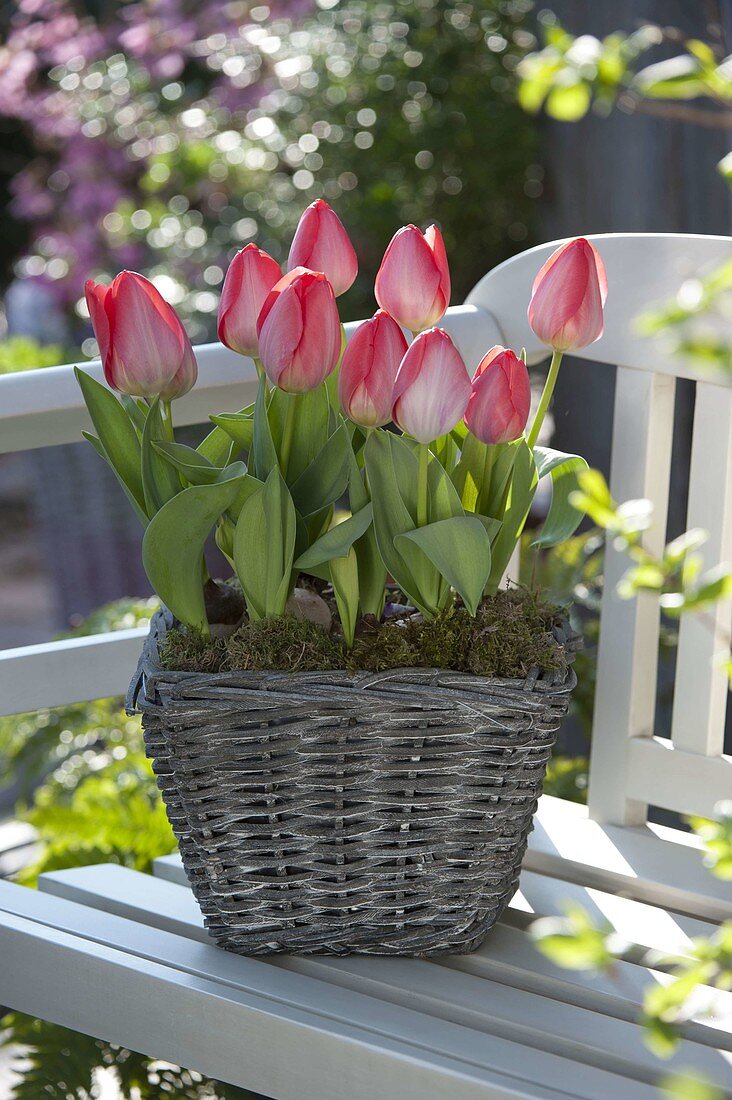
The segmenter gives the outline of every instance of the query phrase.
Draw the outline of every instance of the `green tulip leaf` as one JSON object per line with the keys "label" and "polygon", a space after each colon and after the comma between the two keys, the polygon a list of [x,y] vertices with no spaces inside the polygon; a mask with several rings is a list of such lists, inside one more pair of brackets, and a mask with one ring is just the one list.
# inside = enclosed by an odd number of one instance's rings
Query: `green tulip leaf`
{"label": "green tulip leaf", "polygon": [[[407,533],[416,527],[416,520],[402,496],[392,453],[391,433],[378,430],[371,434],[364,448],[365,465],[368,479],[371,488],[375,535],[380,555],[387,570],[393,577],[402,590],[420,610],[426,610],[421,598],[419,584],[407,561],[397,548],[395,541],[398,535]],[[416,479],[415,475],[414,506],[416,512]]]}
{"label": "green tulip leaf", "polygon": [[305,472],[326,444],[329,434],[330,411],[325,384],[303,394],[290,394],[275,388],[271,394],[268,411],[272,434],[280,457],[288,407],[294,406],[294,419],[286,475],[288,484],[292,486]]}
{"label": "green tulip leaf", "polygon": [[165,441],[165,432],[161,412],[159,399],[156,395],[150,406],[141,441],[141,467],[143,488],[148,515],[152,517],[163,505],[181,490],[181,481],[176,471],[167,460],[154,449],[154,443]]}
{"label": "green tulip leaf", "polygon": [[491,552],[489,536],[483,524],[476,517],[462,515],[434,522],[396,537],[395,542],[400,547],[407,540],[412,543],[423,553],[446,580],[461,596],[470,615],[474,616],[480,603],[491,569]]}
{"label": "green tulip leaf", "polygon": [[[233,445],[237,449],[241,449],[248,454],[252,448],[254,428],[253,411],[248,412],[213,415],[209,418],[216,426],[199,447],[199,451],[211,459],[213,464],[219,463],[211,456],[211,452],[217,450],[219,454]],[[222,439],[220,445],[218,441],[212,438],[217,430],[221,433]]]}
{"label": "green tulip leaf", "polygon": [[345,426],[343,423],[328,440],[310,464],[291,486],[292,498],[299,513],[306,518],[333,503],[345,493],[349,479],[351,446]]}
{"label": "green tulip leaf", "polygon": [[128,395],[122,394],[119,399],[136,430],[141,435],[143,431],[148,411],[148,407],[144,400],[139,398],[134,398]]}
{"label": "green tulip leaf", "polygon": [[[373,615],[376,620],[380,620],[385,601],[385,590],[388,574],[380,555],[372,522],[363,534],[353,545],[357,557],[361,612],[365,615]],[[355,454],[352,449],[349,458],[349,484],[348,491],[351,510],[354,515],[371,503],[364,473],[360,468]]]}
{"label": "green tulip leaf", "polygon": [[112,392],[85,371],[75,366],[75,374],[91,419],[107,460],[112,467],[139,511],[147,515],[141,472],[141,446],[139,437],[128,414]]}
{"label": "green tulip leaf", "polygon": [[355,551],[351,547],[346,555],[332,560],[329,567],[332,586],[346,643],[348,650],[352,647],[358,622],[359,600],[359,576],[358,563]]}
{"label": "green tulip leaf", "polygon": [[370,503],[358,512],[332,527],[312,544],[293,564],[296,569],[308,571],[311,566],[317,566],[347,555],[355,542],[366,532],[372,521],[372,507]]}
{"label": "green tulip leaf", "polygon": [[237,522],[233,542],[233,556],[237,574],[243,590],[250,619],[255,620],[283,614],[291,586],[296,530],[296,513],[290,494],[278,467],[274,467],[263,484],[252,492],[242,505]]}
{"label": "green tulip leaf", "polygon": [[571,537],[583,519],[583,514],[570,503],[570,495],[579,489],[578,474],[588,469],[588,464],[582,456],[568,454],[544,447],[535,447],[533,452],[538,479],[550,474],[552,482],[552,497],[550,509],[538,537],[533,541],[532,546],[543,548],[551,547]]}
{"label": "green tulip leaf", "polygon": [[273,439],[267,411],[268,399],[266,377],[262,375],[259,382],[259,388],[254,410],[252,445],[250,457],[250,463],[253,467],[255,475],[262,481],[266,480],[272,470],[278,466],[278,458]]}
{"label": "green tulip leaf", "polygon": [[493,593],[497,590],[526,522],[534,496],[538,479],[534,457],[524,438],[509,446],[513,447],[511,474],[507,487],[505,503],[501,511],[500,528],[491,543],[492,559],[491,571],[486,590]]}
{"label": "green tulip leaf", "polygon": [[91,433],[82,430],[82,435],[93,447],[98,455],[107,463],[127,497],[143,527],[147,526],[148,518],[147,513],[140,506],[127,485],[122,479],[119,473],[110,460],[99,438]]}
{"label": "green tulip leaf", "polygon": [[221,469],[215,466],[196,450],[185,445],[166,441],[153,441],[152,445],[154,450],[160,455],[191,484],[211,484],[218,480]]}
{"label": "green tulip leaf", "polygon": [[217,520],[231,505],[241,488],[235,479],[218,484],[194,486],[184,489],[162,506],[150,521],[144,536],[142,548],[143,563],[151,585],[162,601],[182,623],[191,628],[208,633],[202,583],[203,556],[206,539]]}

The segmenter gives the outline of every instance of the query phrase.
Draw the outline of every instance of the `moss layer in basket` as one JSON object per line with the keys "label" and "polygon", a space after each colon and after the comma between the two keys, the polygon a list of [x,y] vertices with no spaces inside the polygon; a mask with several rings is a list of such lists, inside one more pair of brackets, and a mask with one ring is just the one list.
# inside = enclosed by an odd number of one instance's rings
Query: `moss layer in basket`
{"label": "moss layer in basket", "polygon": [[346,668],[350,671],[378,671],[401,667],[440,667],[487,677],[522,678],[533,668],[562,669],[567,665],[566,653],[553,634],[553,626],[564,618],[560,609],[525,589],[510,589],[485,598],[474,619],[462,607],[455,606],[429,622],[408,615],[408,609],[378,623],[363,621],[353,647],[349,653],[339,632],[337,619],[330,633],[321,625],[289,615],[252,622],[246,620],[227,638],[210,638],[174,629],[167,634],[160,656],[162,665],[168,670],[214,672],[242,670],[319,671]]}

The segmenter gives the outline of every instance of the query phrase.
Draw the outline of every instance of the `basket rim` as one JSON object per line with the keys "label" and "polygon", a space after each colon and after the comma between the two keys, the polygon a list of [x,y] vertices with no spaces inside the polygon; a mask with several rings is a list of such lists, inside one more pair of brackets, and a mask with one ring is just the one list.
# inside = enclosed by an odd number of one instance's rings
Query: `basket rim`
{"label": "basket rim", "polygon": [[217,672],[164,670],[159,660],[159,650],[166,633],[175,623],[174,615],[163,605],[151,617],[149,631],[126,696],[125,707],[129,715],[141,713],[140,696],[149,697],[148,686],[154,689],[157,683],[178,684],[188,682],[198,685],[219,686],[248,683],[255,687],[265,677],[284,680],[293,684],[314,685],[327,676],[332,686],[335,679],[340,687],[362,690],[370,686],[397,682],[448,689],[484,687],[499,691],[522,692],[532,695],[536,694],[537,685],[541,685],[541,697],[564,694],[573,691],[578,678],[572,666],[576,654],[582,645],[582,636],[573,629],[567,616],[554,626],[553,632],[558,645],[564,645],[567,659],[566,667],[558,670],[530,669],[525,678],[487,677],[448,668],[417,666],[399,666],[378,672],[360,671],[353,673],[344,668],[326,671],[240,670]]}

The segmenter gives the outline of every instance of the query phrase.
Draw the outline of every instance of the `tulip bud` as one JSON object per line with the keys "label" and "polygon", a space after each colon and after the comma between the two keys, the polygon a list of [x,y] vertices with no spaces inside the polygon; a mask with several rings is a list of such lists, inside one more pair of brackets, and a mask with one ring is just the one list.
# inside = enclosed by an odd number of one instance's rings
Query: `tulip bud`
{"label": "tulip bud", "polygon": [[415,333],[435,325],[443,316],[449,304],[451,291],[449,270],[442,235],[434,224],[423,233],[413,225],[407,225],[396,233],[386,250],[375,281],[375,295],[380,306],[392,315],[398,323]]}
{"label": "tulip bud", "polygon": [[346,347],[339,375],[339,399],[345,414],[354,422],[369,428],[384,425],[391,420],[395,377],[407,349],[407,343],[400,327],[387,312],[379,309],[373,317],[360,325]]}
{"label": "tulip bud", "polygon": [[528,313],[529,324],[540,340],[560,352],[578,350],[596,341],[603,333],[603,309],[607,294],[607,281],[603,261],[594,246],[584,238],[577,238],[562,246],[553,253],[538,273],[534,282]]}
{"label": "tulip bud", "polygon": [[176,312],[162,297],[152,283],[138,273],[123,271],[117,275],[109,287],[88,280],[85,285],[85,296],[103,364],[106,381],[111,387],[124,394],[149,398],[158,395],[166,401],[182,396],[190,390],[197,378],[197,365],[190,341]]}
{"label": "tulip bud", "polygon": [[229,265],[223,285],[218,314],[218,338],[224,345],[243,355],[258,356],[257,320],[267,294],[282,275],[280,267],[270,255],[251,243],[237,253]]}
{"label": "tulip bud", "polygon": [[403,358],[396,377],[394,389],[393,419],[403,431],[422,443],[428,443],[451,430],[463,417],[471,391],[471,384],[464,362],[448,334],[443,329],[430,329],[416,337]]}
{"label": "tulip bud", "polygon": [[329,205],[322,199],[318,199],[305,209],[299,221],[292,243],[287,264],[288,270],[301,267],[324,273],[330,282],[336,297],[346,292],[352,285],[358,273],[358,261],[354,248],[340,219]]}
{"label": "tulip bud", "polygon": [[477,368],[473,377],[471,392],[465,415],[465,422],[471,433],[484,443],[489,444],[507,443],[520,437],[527,423],[531,402],[531,392],[528,372],[525,363],[511,350],[495,345],[483,358]]}
{"label": "tulip bud", "polygon": [[319,386],[337,365],[341,350],[341,331],[340,320],[333,290],[325,275],[302,268],[295,268],[276,283],[266,298],[257,322],[260,358],[270,381],[286,392],[303,393]]}

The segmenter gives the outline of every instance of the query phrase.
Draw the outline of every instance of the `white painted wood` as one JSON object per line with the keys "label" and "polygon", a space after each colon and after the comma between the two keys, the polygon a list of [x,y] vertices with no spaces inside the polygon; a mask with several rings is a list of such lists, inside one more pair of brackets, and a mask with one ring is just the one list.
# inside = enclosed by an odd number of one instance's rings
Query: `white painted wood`
{"label": "white painted wood", "polygon": [[[443,1100],[447,1095],[466,1100],[518,1097],[555,1099],[571,1095],[589,1100],[650,1100],[655,1095],[649,1085],[524,1046],[512,1040],[286,970],[263,961],[231,955],[205,945],[99,911],[91,913],[83,906],[0,883],[0,952],[7,963],[0,972],[0,999],[11,1007],[47,1018],[264,1093],[278,1100],[370,1100],[377,1094],[388,1100]],[[714,1074],[722,1073],[727,1063],[713,1060]]]}
{"label": "white painted wood", "polygon": [[714,922],[729,919],[732,914],[732,885],[712,875],[704,865],[702,844],[695,835],[667,827],[645,824],[639,827],[604,825],[591,819],[585,806],[544,795],[540,800],[524,863],[526,869],[567,881],[596,888]]}
{"label": "white painted wood", "polygon": [[[715,658],[729,651],[732,626],[732,599],[720,602],[702,616],[693,614],[683,616],[680,624],[672,724],[672,739],[675,749],[712,756],[722,754],[729,685],[727,673]],[[706,570],[723,562],[732,564],[732,391],[709,383],[698,383],[696,389],[687,528],[703,528],[710,537],[701,552]],[[732,795],[732,785],[727,794]]]}
{"label": "white painted wood", "polygon": [[[642,989],[655,982],[668,983],[669,976],[622,961],[612,981],[602,976],[586,985],[594,995],[590,1004],[586,996],[577,1001],[576,988],[566,979],[577,977],[555,967],[539,954],[525,933],[506,926],[497,927],[477,954],[433,961],[370,959],[298,959],[287,956],[269,961],[277,965],[417,1008],[419,1002],[432,1005],[429,1010],[454,1017],[460,1010],[492,1016],[497,1013],[496,1027],[510,1028],[509,1038],[518,1039],[523,1028],[527,1043],[593,1064],[602,1063],[623,1073],[620,1060],[632,1055],[631,1061],[655,1073],[659,1066],[639,1042],[637,1019],[642,1001]],[[47,873],[39,882],[42,891],[208,943],[203,921],[190,889],[157,878],[153,881],[114,864]],[[685,1031],[686,1037],[707,1045],[732,1050],[732,994],[720,995],[706,988],[697,997],[700,1009],[706,1008],[712,997],[720,1002],[720,1013],[713,1027],[692,1022]],[[577,1009],[585,1009],[631,1023],[635,1026],[596,1031],[598,1021]],[[437,964],[473,977],[471,982],[457,982],[454,974],[440,974]],[[592,1044],[601,1033],[602,1041],[599,1053]],[[536,968],[543,972],[544,983],[536,983]],[[470,966],[472,959],[478,959],[478,967]],[[618,999],[624,1009],[618,1015]],[[613,1065],[604,1061],[609,1053]]]}
{"label": "white painted wood", "polygon": [[[0,453],[81,441],[81,431],[92,429],[71,364],[40,370],[0,376]],[[196,346],[195,351],[199,366],[199,378],[195,388],[174,404],[174,418],[177,426],[207,422],[210,414],[235,411],[253,401],[256,394],[256,373],[252,359],[240,356],[218,343]],[[451,307],[442,323],[454,339],[471,373],[486,350],[502,338],[495,318],[475,305]],[[104,380],[100,360],[79,364],[100,382]],[[346,334],[349,339],[361,321],[346,323]]]}
{"label": "white painted wood", "polygon": [[655,737],[651,739],[636,739],[630,744],[627,789],[629,799],[643,800],[650,804],[682,813],[715,818],[715,806],[732,795],[732,756],[708,757],[674,748],[669,739]]}
{"label": "white painted wood", "polygon": [[[631,739],[652,736],[655,705],[660,614],[657,597],[643,593],[633,600],[621,600],[615,589],[629,562],[623,553],[610,545],[606,548],[588,801],[593,819],[620,824],[643,824],[647,809],[641,801],[630,801],[627,794],[628,753]],[[654,505],[654,524],[645,539],[648,549],[660,553],[665,539],[674,410],[675,378],[617,367],[610,488],[617,500],[648,498]]]}
{"label": "white painted wood", "polygon": [[[588,238],[600,251],[607,271],[609,290],[605,311],[605,331],[601,339],[581,351],[584,359],[612,364],[621,363],[630,368],[681,377],[709,377],[696,371],[680,358],[670,358],[668,343],[662,338],[642,338],[634,325],[638,316],[647,309],[672,300],[685,281],[715,269],[732,256],[732,237],[683,234],[619,234],[594,234]],[[526,315],[531,285],[538,270],[562,241],[554,241],[528,250],[506,261],[488,273],[469,294],[467,301],[491,312],[498,320],[504,335],[503,343],[515,348],[526,347],[531,362],[546,357],[546,351],[529,327]],[[732,377],[725,384],[732,385]]]}
{"label": "white painted wood", "polygon": [[616,894],[575,883],[556,880],[548,876],[524,870],[521,877],[519,889],[505,915],[506,922],[521,929],[528,927],[537,917],[563,915],[567,904],[571,902],[582,906],[590,915],[595,923],[608,927],[627,944],[626,957],[631,961],[639,961],[649,951],[657,951],[670,955],[689,956],[695,937],[714,935],[717,925]]}
{"label": "white painted wood", "polygon": [[[491,977],[503,984],[544,994],[555,1001],[573,1004],[637,1024],[645,992],[654,984],[667,985],[672,979],[670,975],[637,962],[616,959],[609,974],[590,971],[573,971],[555,966],[534,948],[526,933],[501,921],[493,930],[488,941],[477,951],[468,955],[447,957],[436,960],[442,965],[481,977]],[[682,1035],[697,1042],[727,1049],[732,1045],[732,994],[698,986],[689,1009],[691,1018],[681,1026]],[[715,1005],[715,1016],[711,1019],[707,1014],[710,1003]]]}
{"label": "white painted wood", "polygon": [[69,639],[0,651],[0,715],[10,715],[43,708],[125,694],[137,664],[143,640],[147,633],[147,628],[135,628],[98,635]]}

